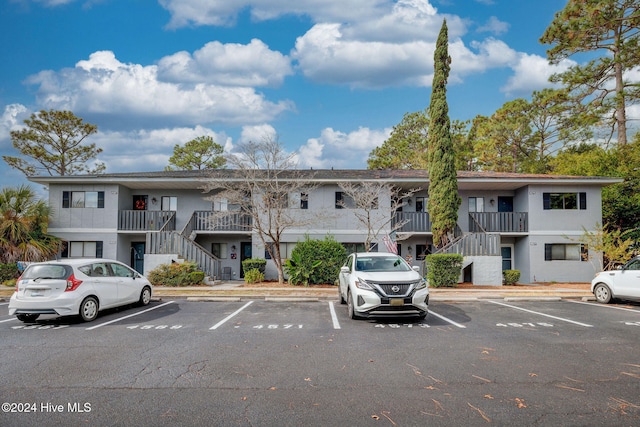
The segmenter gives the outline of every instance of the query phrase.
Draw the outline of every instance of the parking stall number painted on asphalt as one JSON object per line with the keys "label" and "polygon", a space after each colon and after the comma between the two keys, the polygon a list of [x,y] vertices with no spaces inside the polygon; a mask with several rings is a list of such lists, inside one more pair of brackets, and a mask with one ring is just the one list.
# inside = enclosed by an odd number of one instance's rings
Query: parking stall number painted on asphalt
{"label": "parking stall number painted on asphalt", "polygon": [[18,330],[46,330],[51,329],[51,330],[67,328],[70,325],[46,325],[34,324],[32,325],[20,325],[11,327],[11,329]]}
{"label": "parking stall number painted on asphalt", "polygon": [[133,325],[125,327],[128,329],[131,330],[137,329],[138,330],[176,330],[180,329],[184,326],[182,325]]}
{"label": "parking stall number painted on asphalt", "polygon": [[508,323],[497,323],[496,325],[497,327],[516,328],[520,328],[527,327],[531,328],[542,327],[554,327],[554,325],[549,323],[543,322],[535,322],[522,323],[510,322]]}

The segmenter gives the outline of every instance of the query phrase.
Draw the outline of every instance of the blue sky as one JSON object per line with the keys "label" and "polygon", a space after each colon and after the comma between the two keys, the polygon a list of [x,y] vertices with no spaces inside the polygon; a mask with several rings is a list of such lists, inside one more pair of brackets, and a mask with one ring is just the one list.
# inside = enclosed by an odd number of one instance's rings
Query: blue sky
{"label": "blue sky", "polygon": [[[8,132],[20,128],[31,113],[43,109],[65,109],[98,126],[99,132],[88,139],[105,150],[99,157],[109,172],[163,170],[175,144],[182,144],[198,136],[210,135],[228,151],[241,142],[277,136],[287,149],[298,153],[299,167],[363,169],[370,150],[382,144],[405,113],[421,110],[429,106],[435,42],[444,18],[448,21],[451,62],[448,97],[451,119],[468,120],[479,114],[490,115],[507,101],[549,86],[548,75],[568,68],[570,60],[551,67],[539,39],[566,0],[334,0],[5,0],[0,13],[0,62],[0,154],[16,155]],[[0,171],[0,187],[26,182],[21,173],[3,165]]]}

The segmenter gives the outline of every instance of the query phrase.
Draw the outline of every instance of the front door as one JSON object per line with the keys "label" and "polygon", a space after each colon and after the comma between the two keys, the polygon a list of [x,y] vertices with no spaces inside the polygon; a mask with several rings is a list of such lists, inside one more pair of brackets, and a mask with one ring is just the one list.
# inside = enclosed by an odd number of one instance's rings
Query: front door
{"label": "front door", "polygon": [[145,242],[131,242],[131,255],[130,264],[139,274],[144,274],[144,260],[145,246]]}
{"label": "front door", "polygon": [[502,196],[498,197],[498,212],[513,212],[513,197],[505,197]]}
{"label": "front door", "polygon": [[240,277],[243,278],[244,276],[244,272],[242,266],[242,262],[243,260],[252,258],[252,243],[250,242],[241,242],[240,264]]}

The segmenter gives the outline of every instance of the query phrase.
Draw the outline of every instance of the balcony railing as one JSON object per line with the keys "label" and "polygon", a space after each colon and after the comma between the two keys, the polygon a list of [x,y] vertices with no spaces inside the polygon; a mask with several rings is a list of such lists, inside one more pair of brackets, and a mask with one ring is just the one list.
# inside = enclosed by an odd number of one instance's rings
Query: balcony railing
{"label": "balcony railing", "polygon": [[528,212],[473,212],[469,214],[469,232],[528,232]]}
{"label": "balcony railing", "polygon": [[251,231],[252,225],[252,218],[250,215],[241,213],[224,212],[223,216],[221,212],[203,211],[195,211],[192,216],[188,227],[193,231],[242,231],[247,232]]}
{"label": "balcony railing", "polygon": [[161,211],[139,210],[119,210],[118,226],[118,230],[135,231],[157,231],[161,229],[167,231],[171,231],[175,230],[175,211]]}
{"label": "balcony railing", "polygon": [[[432,224],[428,213],[420,212],[397,212],[395,215],[391,226],[398,232],[430,232]],[[403,224],[398,228],[395,227],[400,224]]]}

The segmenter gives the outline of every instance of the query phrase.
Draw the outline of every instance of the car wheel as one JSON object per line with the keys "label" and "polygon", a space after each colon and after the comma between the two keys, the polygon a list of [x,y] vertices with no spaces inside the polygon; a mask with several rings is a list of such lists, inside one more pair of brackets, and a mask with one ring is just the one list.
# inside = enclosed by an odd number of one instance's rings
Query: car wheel
{"label": "car wheel", "polygon": [[144,306],[148,305],[151,299],[151,289],[147,286],[145,286],[142,291],[140,296],[139,303],[140,306]]}
{"label": "car wheel", "polygon": [[610,290],[608,286],[602,283],[600,283],[595,286],[594,290],[594,294],[597,301],[606,304],[612,301],[612,295]]}
{"label": "car wheel", "polygon": [[98,313],[98,309],[99,307],[97,299],[93,297],[86,297],[82,302],[80,306],[80,311],[79,313],[83,321],[88,322],[93,321],[97,317]]}
{"label": "car wheel", "polygon": [[354,319],[358,319],[361,317],[356,314],[352,294],[349,290],[347,296],[347,306],[348,314],[349,318]]}
{"label": "car wheel", "polygon": [[18,320],[23,321],[21,322],[29,323],[33,322],[38,319],[40,315],[38,314],[19,314],[16,316]]}

